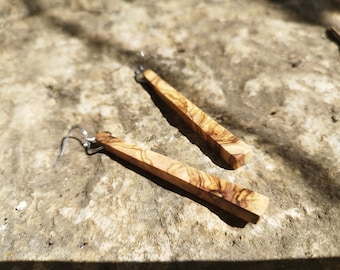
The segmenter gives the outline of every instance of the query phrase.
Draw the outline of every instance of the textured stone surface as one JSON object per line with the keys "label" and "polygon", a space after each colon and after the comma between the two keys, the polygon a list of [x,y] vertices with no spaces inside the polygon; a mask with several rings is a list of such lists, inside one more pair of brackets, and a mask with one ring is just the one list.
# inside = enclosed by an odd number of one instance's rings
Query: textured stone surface
{"label": "textured stone surface", "polygon": [[[325,36],[325,27],[330,24],[340,27],[340,1],[288,1],[181,1],[69,1],[4,1],[0,1],[0,252],[0,261],[31,260],[75,261],[211,261],[268,260],[340,256],[339,244],[340,114],[340,60],[339,47]],[[238,226],[230,219],[222,216],[178,191],[116,159],[100,154],[87,156],[76,141],[70,140],[63,158],[53,167],[61,140],[71,126],[79,123],[94,134],[97,130],[107,130],[128,141],[153,150],[220,177],[262,193],[271,199],[268,210],[257,225]],[[137,55],[140,50],[147,52],[143,64],[155,69],[170,83],[215,119],[249,144],[254,154],[252,162],[236,171],[226,170],[217,156],[152,94],[141,87],[134,79],[134,70],[141,61]]]}

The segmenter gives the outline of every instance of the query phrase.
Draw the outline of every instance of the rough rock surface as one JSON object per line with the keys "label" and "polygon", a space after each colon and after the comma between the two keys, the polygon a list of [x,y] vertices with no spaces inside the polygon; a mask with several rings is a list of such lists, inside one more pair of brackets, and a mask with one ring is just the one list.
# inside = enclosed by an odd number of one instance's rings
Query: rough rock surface
{"label": "rough rock surface", "polygon": [[[89,0],[17,1],[1,0],[0,8],[0,261],[90,261],[94,262],[197,261],[262,261],[306,259],[312,268],[316,264],[308,258],[335,258],[339,257],[340,113],[340,61],[339,46],[326,37],[325,30],[329,23],[340,28],[340,5],[339,1],[197,1],[119,1]],[[70,140],[63,158],[53,167],[61,141],[71,126],[79,123],[92,134],[100,130],[107,130],[128,141],[161,153],[271,197],[269,207],[258,224],[242,226],[232,218],[221,215],[176,189],[120,161],[102,154],[87,156],[75,140]],[[253,160],[247,165],[234,171],[223,167],[219,158],[159,100],[134,80],[134,71],[140,63],[155,69],[169,82],[210,115],[249,144],[253,151]],[[319,262],[324,266],[335,267],[337,260]],[[138,54],[142,49],[146,53],[143,60]],[[73,132],[74,136],[81,137],[81,132]]]}

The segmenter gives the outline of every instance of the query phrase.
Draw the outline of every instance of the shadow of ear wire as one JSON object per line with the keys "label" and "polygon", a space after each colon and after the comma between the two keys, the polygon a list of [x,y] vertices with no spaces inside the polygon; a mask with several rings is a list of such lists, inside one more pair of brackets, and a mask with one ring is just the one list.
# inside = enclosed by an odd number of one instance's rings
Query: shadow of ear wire
{"label": "shadow of ear wire", "polygon": [[167,190],[188,198],[205,207],[215,214],[223,221],[229,225],[233,227],[244,228],[247,222],[227,212],[222,210],[215,206],[210,204],[205,201],[182,189],[181,189],[174,185],[152,174],[147,172],[132,164],[104,150],[98,152],[106,155],[126,168],[133,171],[138,174],[146,178],[157,185]]}

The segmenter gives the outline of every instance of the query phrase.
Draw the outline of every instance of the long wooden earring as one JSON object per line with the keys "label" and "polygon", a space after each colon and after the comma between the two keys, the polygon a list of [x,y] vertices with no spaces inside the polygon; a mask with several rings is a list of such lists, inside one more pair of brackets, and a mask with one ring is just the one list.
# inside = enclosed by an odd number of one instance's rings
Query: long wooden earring
{"label": "long wooden earring", "polygon": [[242,219],[248,222],[257,223],[260,217],[265,211],[268,205],[268,197],[214,176],[208,174],[204,172],[165,156],[149,150],[142,149],[135,145],[128,144],[122,140],[112,136],[107,132],[98,132],[94,138],[89,138],[86,130],[79,126],[74,126],[63,139],[62,147],[59,155],[57,161],[59,160],[63,153],[71,131],[75,129],[81,129],[84,138],[82,144],[87,152],[94,153],[94,152],[104,150],[166,181],[204,200],[209,203]]}
{"label": "long wooden earring", "polygon": [[154,90],[163,101],[176,113],[183,119],[185,123],[191,127],[195,132],[215,150],[219,152],[223,160],[231,167],[235,169],[247,163],[251,157],[251,151],[249,146],[235,135],[226,129],[214,120],[169,84],[153,71],[150,68],[144,71],[142,69],[136,77],[139,81],[145,82],[146,81],[151,84]]}

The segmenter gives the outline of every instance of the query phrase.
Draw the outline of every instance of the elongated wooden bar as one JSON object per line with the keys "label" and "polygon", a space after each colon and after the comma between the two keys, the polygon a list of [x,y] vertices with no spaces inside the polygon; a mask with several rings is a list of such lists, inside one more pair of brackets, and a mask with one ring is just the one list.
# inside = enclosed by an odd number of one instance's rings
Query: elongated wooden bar
{"label": "elongated wooden bar", "polygon": [[104,132],[100,132],[96,134],[96,142],[105,148],[105,150],[138,167],[158,177],[163,179],[180,188],[208,202],[213,205],[238,217],[248,222],[257,223],[259,217],[263,214],[267,207],[269,199],[265,196],[206,173],[150,150],[144,150],[134,145],[129,145],[122,140],[112,136],[108,133]]}
{"label": "elongated wooden bar", "polygon": [[219,124],[200,109],[194,104],[161,78],[152,70],[148,69],[143,72],[144,77],[153,87],[155,91],[166,104],[173,110],[204,140],[214,149],[219,152],[225,162],[234,169],[238,168],[248,162],[251,157],[251,151],[249,146],[232,133]]}

